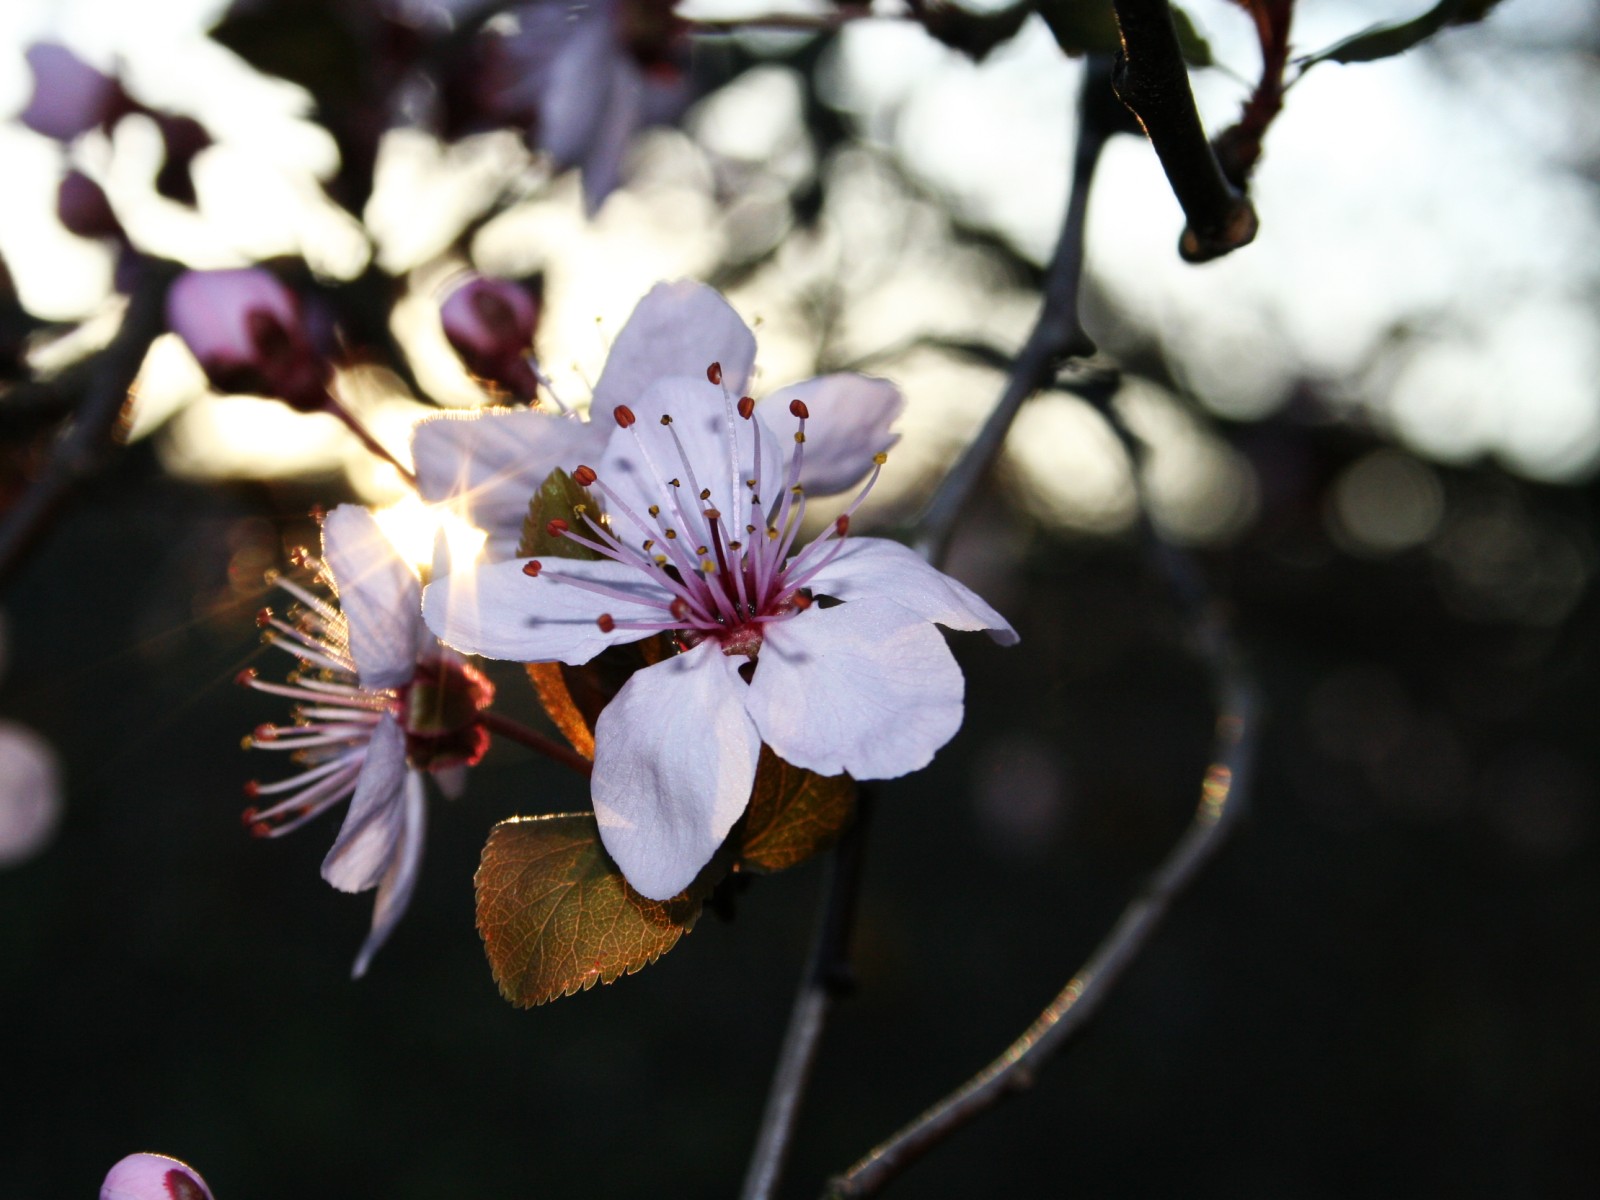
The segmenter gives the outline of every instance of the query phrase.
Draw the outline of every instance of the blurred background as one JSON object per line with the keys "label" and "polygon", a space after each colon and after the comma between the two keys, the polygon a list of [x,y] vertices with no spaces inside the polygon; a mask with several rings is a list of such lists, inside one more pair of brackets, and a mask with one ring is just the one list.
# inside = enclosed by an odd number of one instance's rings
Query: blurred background
{"label": "blurred background", "polygon": [[[1162,535],[1193,550],[1233,619],[1269,704],[1250,816],[1080,1044],[1029,1092],[964,1132],[894,1186],[893,1195],[1580,1196],[1600,1185],[1588,1129],[1600,1107],[1600,704],[1595,587],[1600,405],[1599,12],[1582,0],[1513,1],[1383,63],[1319,66],[1291,89],[1252,187],[1263,228],[1253,246],[1200,268],[1176,257],[1182,217],[1147,143],[1113,140],[1090,203],[1086,327],[1125,373],[1118,413],[1148,447],[1141,484]],[[311,509],[353,498],[381,507],[397,541],[423,557],[431,532],[397,476],[328,416],[216,392],[169,334],[143,358],[124,442],[74,488],[4,582],[3,738],[27,738],[28,809],[0,815],[0,1195],[35,1200],[90,1195],[112,1161],[141,1148],[187,1158],[223,1200],[340,1197],[727,1195],[738,1185],[802,960],[820,873],[815,863],[760,880],[643,974],[525,1013],[499,999],[474,929],[471,875],[488,828],[504,816],[584,807],[578,782],[517,747],[495,746],[459,802],[435,801],[423,879],[410,913],[361,983],[347,979],[371,909],[317,878],[337,817],[280,842],[253,841],[239,825],[244,780],[270,772],[238,742],[279,707],[231,683],[243,666],[278,672],[256,637],[263,573],[317,538]],[[978,62],[901,16],[845,21],[824,5],[682,7],[703,21],[783,14],[766,28],[672,44],[685,103],[631,139],[617,188],[603,195],[482,98],[468,122],[433,54],[485,16],[470,4],[13,0],[0,11],[0,236],[20,368],[0,393],[0,528],[68,430],[77,369],[113,338],[139,257],[217,268],[270,260],[352,321],[339,394],[399,456],[417,416],[491,399],[457,363],[437,325],[440,287],[461,268],[543,281],[539,358],[562,396],[581,403],[631,305],[659,278],[714,281],[757,330],[764,390],[826,369],[892,377],[909,397],[902,438],[869,509],[880,529],[905,522],[986,413],[1032,320],[1066,197],[1079,72],[1036,16]],[[1063,390],[1024,408],[999,467],[960,525],[949,567],[1010,617],[1025,640],[1016,652],[958,635],[969,719],[929,773],[879,786],[857,942],[860,988],[829,1025],[785,1195],[804,1196],[998,1052],[1061,987],[1187,822],[1210,746],[1209,684],[1137,536],[1134,467],[1100,414]],[[64,139],[14,120],[38,99],[25,50],[57,44],[125,89],[137,109]],[[1208,130],[1232,122],[1260,66],[1249,18],[1220,0],[1184,3],[1215,64],[1193,75]],[[1306,0],[1293,15],[1297,53],[1426,5]],[[97,184],[114,219],[68,233],[58,185],[69,169]],[[538,719],[524,683],[493,665],[508,712]],[[358,77],[389,105],[364,123]]]}

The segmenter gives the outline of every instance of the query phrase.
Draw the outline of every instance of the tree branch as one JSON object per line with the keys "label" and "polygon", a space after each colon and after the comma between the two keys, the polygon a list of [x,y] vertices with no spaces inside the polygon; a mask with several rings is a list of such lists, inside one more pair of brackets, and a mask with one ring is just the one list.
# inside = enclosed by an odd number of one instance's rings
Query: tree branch
{"label": "tree branch", "polygon": [[[1090,183],[1101,152],[1121,116],[1110,88],[1110,59],[1097,55],[1089,60],[1081,92],[1072,188],[1061,235],[1046,278],[1040,317],[1013,365],[1000,400],[981,431],[948,474],[922,516],[917,549],[929,562],[939,563],[955,521],[999,449],[1016,414],[1027,397],[1049,383],[1066,358],[1093,353],[1094,347],[1078,321],[1078,297],[1082,274],[1084,227]],[[777,1187],[827,1015],[848,973],[848,942],[863,854],[865,795],[860,817],[832,854],[822,894],[822,908],[807,965],[795,1002],[742,1192],[743,1200],[767,1200]]]}
{"label": "tree branch", "polygon": [[1218,712],[1212,759],[1202,779],[1199,804],[1191,823],[1149,882],[1127,907],[1091,956],[1035,1021],[993,1062],[868,1154],[830,1184],[829,1200],[872,1196],[940,1142],[1012,1094],[1029,1088],[1044,1065],[1083,1033],[1123,975],[1152,939],[1169,909],[1221,847],[1245,804],[1253,758],[1259,706],[1254,686],[1240,664],[1216,602],[1207,599],[1186,558],[1164,546],[1156,546],[1177,595],[1193,612],[1197,649],[1214,671]]}
{"label": "tree branch", "polygon": [[1179,244],[1180,255],[1189,262],[1206,262],[1252,242],[1259,224],[1252,203],[1229,184],[1199,121],[1167,0],[1112,0],[1124,44],[1118,55],[1113,80],[1116,94],[1141,123],[1153,146],[1188,222]]}
{"label": "tree branch", "polygon": [[0,519],[0,583],[8,578],[20,559],[58,505],[77,483],[94,472],[117,441],[119,424],[133,384],[151,342],[165,329],[164,304],[167,289],[178,268],[162,260],[144,259],[139,281],[132,293],[120,329],[110,344],[98,355],[83,398],[40,473]]}
{"label": "tree branch", "polygon": [[1088,200],[1094,173],[1105,145],[1116,128],[1119,115],[1112,100],[1110,59],[1097,55],[1088,58],[1079,96],[1079,116],[1071,190],[1061,233],[1044,282],[1042,307],[1033,329],[1014,360],[1002,394],[982,428],[947,473],[919,518],[916,548],[931,561],[938,561],[964,505],[994,460],[1022,404],[1037,391],[1049,384],[1067,359],[1092,355],[1096,347],[1081,326],[1078,310],[1084,259],[1084,238]]}
{"label": "tree branch", "polygon": [[816,928],[802,980],[796,996],[741,1194],[741,1200],[764,1200],[773,1195],[782,1172],[827,1015],[836,1000],[854,988],[854,977],[849,964],[849,945],[863,865],[866,827],[870,806],[870,793],[864,789],[859,796],[856,818],[828,859]]}

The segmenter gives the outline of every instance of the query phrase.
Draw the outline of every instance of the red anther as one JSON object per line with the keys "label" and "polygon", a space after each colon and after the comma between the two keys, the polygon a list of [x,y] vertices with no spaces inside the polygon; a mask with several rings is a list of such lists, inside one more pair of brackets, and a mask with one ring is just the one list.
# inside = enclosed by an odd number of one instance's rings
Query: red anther
{"label": "red anther", "polygon": [[614,631],[615,627],[615,621],[611,614],[607,613],[602,613],[597,619],[597,625],[602,633],[608,634]]}
{"label": "red anther", "polygon": [[742,418],[748,420],[752,418],[755,406],[755,402],[753,398],[749,396],[742,396],[738,402],[737,407],[737,411]]}
{"label": "red anther", "polygon": [[235,683],[240,686],[250,686],[253,681],[258,677],[258,672],[253,668],[245,668],[237,673],[234,679]]}
{"label": "red anther", "polygon": [[270,724],[260,724],[253,732],[253,736],[256,741],[263,742],[268,742],[276,740],[279,732],[277,728]]}
{"label": "red anther", "polygon": [[709,381],[715,385],[721,385],[723,378],[722,368],[720,362],[713,362],[708,366],[706,374]]}
{"label": "red anther", "polygon": [[626,405],[618,405],[614,410],[614,417],[618,425],[622,428],[630,427],[636,422],[636,417],[632,410]]}
{"label": "red anther", "polygon": [[547,535],[551,537],[560,537],[566,534],[569,529],[568,523],[562,519],[558,518],[554,518],[547,522],[546,529]]}
{"label": "red anther", "polygon": [[[246,782],[243,789],[246,797],[250,799],[256,799],[260,792],[260,786],[258,781],[252,780]],[[247,814],[253,815],[255,809],[247,809]]]}
{"label": "red anther", "polygon": [[542,563],[538,560],[529,560],[522,568],[523,573],[530,578],[534,578],[538,577],[542,570]]}
{"label": "red anther", "polygon": [[797,398],[791,401],[789,407],[790,413],[797,418],[803,420],[808,419],[809,415],[809,410],[805,403],[801,400]]}
{"label": "red anther", "polygon": [[682,621],[687,621],[690,614],[690,609],[687,601],[679,597],[673,600],[670,607],[670,613],[675,620]]}
{"label": "red anther", "polygon": [[847,514],[842,514],[836,519],[834,523],[837,534],[842,537],[848,534],[850,519]]}
{"label": "red anther", "polygon": [[[259,812],[259,809],[255,806],[248,806],[241,814],[241,822],[248,827],[256,823]],[[253,782],[246,787],[247,795],[255,795],[249,789],[256,786]]]}
{"label": "red anther", "polygon": [[264,628],[270,625],[274,616],[272,609],[269,607],[263,607],[257,612],[255,620],[258,628]]}
{"label": "red anther", "polygon": [[579,486],[588,487],[596,481],[597,473],[587,465],[579,465],[573,473],[572,478]]}
{"label": "red anther", "polygon": [[713,521],[720,520],[722,514],[716,508],[707,508],[703,514],[706,519]]}
{"label": "red anther", "polygon": [[812,597],[806,590],[802,589],[793,596],[791,602],[796,611],[804,611],[811,607],[814,602]]}
{"label": "red anther", "polygon": [[249,830],[252,836],[259,838],[266,838],[271,836],[271,827],[265,822],[259,821],[249,825]]}

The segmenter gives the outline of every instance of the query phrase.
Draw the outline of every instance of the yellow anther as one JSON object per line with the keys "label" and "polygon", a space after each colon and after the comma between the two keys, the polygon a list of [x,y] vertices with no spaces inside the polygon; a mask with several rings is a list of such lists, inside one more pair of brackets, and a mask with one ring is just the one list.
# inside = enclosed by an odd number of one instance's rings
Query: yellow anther
{"label": "yellow anther", "polygon": [[873,456],[873,461],[875,464],[880,466],[885,464],[888,460],[888,456],[886,452],[879,452]]}
{"label": "yellow anther", "polygon": [[803,431],[796,431],[794,435],[793,434],[794,440],[797,444],[803,444],[806,439]]}

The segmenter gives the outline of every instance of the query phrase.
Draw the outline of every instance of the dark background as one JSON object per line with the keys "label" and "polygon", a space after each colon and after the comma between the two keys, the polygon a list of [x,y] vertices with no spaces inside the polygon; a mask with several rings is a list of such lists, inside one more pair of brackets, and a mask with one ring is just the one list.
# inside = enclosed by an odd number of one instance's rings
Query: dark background
{"label": "dark background", "polygon": [[[253,639],[261,570],[312,533],[303,514],[335,486],[202,488],[166,480],[146,447],[135,447],[70,506],[8,592],[12,657],[0,710],[43,731],[66,763],[68,812],[52,849],[0,877],[0,1196],[31,1200],[90,1196],[111,1162],[136,1149],[170,1152],[200,1168],[220,1199],[731,1195],[741,1175],[803,955],[821,873],[815,863],[754,883],[729,924],[710,914],[674,952],[636,977],[523,1013],[498,998],[473,927],[471,876],[486,830],[500,817],[582,806],[576,782],[516,747],[496,747],[460,802],[433,801],[425,874],[411,911],[362,983],[347,978],[371,903],[334,893],[316,875],[337,817],[277,842],[252,841],[238,823],[242,781],[277,764],[239,751],[239,737],[280,710],[229,681],[246,663],[282,670]],[[892,1189],[905,1197],[1033,1196],[1592,1196],[1600,1181],[1591,1135],[1600,1100],[1595,654],[1592,491],[1538,488],[1487,470],[1445,472],[1446,522],[1429,545],[1381,560],[1352,558],[1325,533],[1325,482],[1368,444],[1351,430],[1281,419],[1231,434],[1279,483],[1252,532],[1202,565],[1230,606],[1268,701],[1257,787],[1236,838],[1179,907],[1086,1038],[1020,1097],[943,1146]],[[830,1024],[785,1194],[803,1197],[1004,1047],[1065,982],[1187,821],[1209,749],[1209,688],[1174,607],[1133,539],[1077,541],[1033,531],[991,570],[1001,523],[1023,521],[992,494],[973,508],[952,560],[1014,620],[1024,642],[1005,651],[972,634],[952,638],[968,676],[968,724],[925,774],[879,787],[856,946],[861,985]],[[1535,587],[1557,542],[1584,566],[1577,604],[1552,623]],[[510,712],[531,715],[532,699],[514,673],[499,676]]]}

